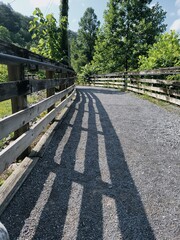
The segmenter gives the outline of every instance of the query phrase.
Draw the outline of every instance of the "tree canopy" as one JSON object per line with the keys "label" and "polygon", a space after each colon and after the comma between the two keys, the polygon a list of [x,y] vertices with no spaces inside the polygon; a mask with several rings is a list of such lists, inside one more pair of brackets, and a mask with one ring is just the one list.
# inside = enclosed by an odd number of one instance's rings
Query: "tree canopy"
{"label": "tree canopy", "polygon": [[171,67],[180,65],[180,36],[174,31],[169,32],[171,33],[166,33],[162,35],[161,35],[157,38],[157,42],[152,45],[148,51],[148,55],[146,56],[140,56],[139,59],[139,69],[142,70],[146,70],[158,68],[163,67]]}
{"label": "tree canopy", "polygon": [[35,41],[34,45],[31,48],[31,50],[46,57],[59,61],[66,64],[69,64],[69,49],[68,36],[73,38],[75,34],[71,31],[68,35],[68,0],[61,0],[60,9],[60,16],[59,25],[58,25],[56,20],[53,15],[54,14],[49,14],[45,17],[39,8],[36,8],[34,12],[33,13],[34,17],[32,21],[30,23],[30,27],[29,31],[33,33],[32,37]]}
{"label": "tree canopy", "polygon": [[121,1],[117,0],[109,0],[108,6],[105,12],[104,17],[104,24],[99,34],[97,41],[96,41],[94,57],[92,62],[92,66],[99,72],[109,72],[136,69],[138,66],[138,61],[139,55],[146,55],[149,48],[156,40],[156,37],[165,31],[167,25],[163,24],[166,14],[162,8],[158,3],[154,6],[150,7],[151,0],[125,0]]}
{"label": "tree canopy", "polygon": [[31,32],[30,34],[28,30],[29,28],[29,23],[32,19],[32,17],[28,17],[23,15],[19,13],[14,11],[10,5],[10,4],[7,5],[1,2],[0,5],[0,26],[4,27],[2,28],[1,29],[1,39],[5,40],[6,39],[8,34],[8,43],[10,38],[10,42],[14,43],[20,46],[29,48],[29,47],[31,43]]}
{"label": "tree canopy", "polygon": [[98,20],[93,8],[87,8],[82,18],[80,19],[78,32],[77,33],[77,37],[72,43],[71,49],[72,49],[71,57],[71,61],[72,65],[77,72],[79,72],[81,68],[91,61],[93,58],[94,51],[95,41],[97,37],[97,33],[100,23]]}
{"label": "tree canopy", "polygon": [[31,22],[30,23],[30,27],[29,31],[33,33],[32,37],[35,41],[31,48],[31,51],[33,51],[46,57],[56,59],[56,60],[61,59],[60,50],[59,52],[60,34],[60,29],[61,28],[57,27],[56,20],[52,14],[48,14],[45,18],[43,14],[39,8],[36,8],[33,14],[35,16]]}

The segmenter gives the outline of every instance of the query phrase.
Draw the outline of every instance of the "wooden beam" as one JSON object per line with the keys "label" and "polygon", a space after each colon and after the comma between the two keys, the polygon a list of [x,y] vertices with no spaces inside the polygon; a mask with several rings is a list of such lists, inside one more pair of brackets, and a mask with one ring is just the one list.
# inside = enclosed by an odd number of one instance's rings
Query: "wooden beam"
{"label": "wooden beam", "polygon": [[12,132],[20,128],[25,124],[31,121],[38,116],[44,111],[54,104],[67,94],[72,92],[74,88],[74,85],[64,90],[63,91],[56,94],[36,104],[35,104],[24,110],[22,110],[16,113],[1,120],[0,121],[0,139],[1,139],[7,136]]}
{"label": "wooden beam", "polygon": [[[24,79],[24,66],[22,65],[8,65],[8,77],[9,81],[18,81],[16,80],[23,81]],[[26,109],[28,105],[27,102],[27,95],[23,95],[21,96],[15,97],[11,99],[12,111],[12,113],[15,113],[21,110]],[[14,137],[15,139],[22,135],[24,133],[29,129],[29,125],[28,123],[26,124],[14,132]],[[21,157],[25,157],[30,151],[30,150],[29,146],[24,152]]]}
{"label": "wooden beam", "polygon": [[25,133],[18,138],[12,143],[7,147],[0,152],[0,174],[13,162],[14,162],[19,155],[33,142],[36,138],[45,128],[67,104],[72,98],[75,94],[75,89],[72,94],[57,106],[43,118],[32,127]]}
{"label": "wooden beam", "polygon": [[[52,88],[47,89],[47,98],[55,94],[55,87],[50,87]],[[53,79],[54,72],[52,71],[46,71],[46,78],[49,79]],[[52,106],[48,108],[48,112],[50,112],[53,108],[54,110],[55,105],[53,104]]]}
{"label": "wooden beam", "polygon": [[56,79],[38,80],[28,80],[12,82],[0,83],[0,101],[8,100],[8,99],[19,96],[31,94],[31,93],[46,89],[54,87],[63,85],[68,82],[71,86],[73,83],[75,78],[73,77],[67,79],[66,78]]}

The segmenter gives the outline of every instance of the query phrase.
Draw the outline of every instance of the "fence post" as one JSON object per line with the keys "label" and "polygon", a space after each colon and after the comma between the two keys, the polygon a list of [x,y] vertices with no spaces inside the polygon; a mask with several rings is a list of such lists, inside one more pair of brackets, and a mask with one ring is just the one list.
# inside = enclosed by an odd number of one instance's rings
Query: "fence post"
{"label": "fence post", "polygon": [[[67,74],[66,71],[63,71],[61,74],[62,78],[67,78]],[[62,83],[61,90],[61,91],[65,89],[66,89],[67,85],[66,87],[67,84],[65,82],[63,85]],[[66,96],[65,96],[60,100],[62,101],[66,99]]]}
{"label": "fence post", "polygon": [[[54,73],[54,71],[52,71],[46,70],[46,79],[53,79]],[[55,87],[54,87],[47,89],[47,97],[49,97],[55,94]],[[49,112],[55,107],[54,103],[49,109],[48,107],[48,112]]]}
{"label": "fence post", "polygon": [[129,73],[125,72],[124,74],[124,91],[127,91],[128,82],[128,78],[127,80],[128,76],[127,74]]}
{"label": "fence post", "polygon": [[[9,81],[21,81],[25,80],[24,66],[22,65],[8,65],[8,75]],[[21,96],[15,97],[11,99],[12,113],[15,113],[19,111],[27,108],[28,107],[27,100],[27,95],[25,95]],[[22,127],[14,132],[14,139],[18,138],[20,136],[28,130],[29,130],[29,124],[27,124]],[[30,152],[30,147],[28,147],[22,154],[19,158],[23,158],[29,154]]]}

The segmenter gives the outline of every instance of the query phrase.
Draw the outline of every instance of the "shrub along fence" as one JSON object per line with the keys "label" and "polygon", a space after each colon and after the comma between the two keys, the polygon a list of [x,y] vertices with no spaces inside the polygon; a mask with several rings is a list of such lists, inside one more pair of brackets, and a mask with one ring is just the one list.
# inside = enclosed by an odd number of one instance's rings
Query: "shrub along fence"
{"label": "shrub along fence", "polygon": [[[75,96],[75,87],[74,83],[75,79],[75,72],[70,67],[48,59],[24,49],[2,42],[0,42],[0,64],[6,64],[8,68],[8,82],[0,84],[0,102],[11,98],[12,108],[12,114],[0,120],[0,140],[6,137],[13,132],[14,136],[9,145],[0,152],[0,174],[13,162],[20,156],[27,156],[30,151],[30,145],[48,125]],[[39,102],[32,105],[29,104],[27,96],[42,90],[46,90],[46,97]],[[46,79],[38,80],[30,79],[26,80],[25,72],[36,72],[40,69],[44,70],[46,75]],[[38,117],[45,112],[43,117]],[[32,123],[35,118],[36,122]]]}
{"label": "shrub along fence", "polygon": [[158,99],[171,103],[178,105],[180,105],[180,67],[174,67],[172,68],[166,68],[158,69],[150,71],[132,72],[124,73],[126,72],[97,75],[92,75],[89,79],[90,86],[91,85],[102,87],[109,87],[127,90],[130,91],[141,94],[144,94],[152,97]]}

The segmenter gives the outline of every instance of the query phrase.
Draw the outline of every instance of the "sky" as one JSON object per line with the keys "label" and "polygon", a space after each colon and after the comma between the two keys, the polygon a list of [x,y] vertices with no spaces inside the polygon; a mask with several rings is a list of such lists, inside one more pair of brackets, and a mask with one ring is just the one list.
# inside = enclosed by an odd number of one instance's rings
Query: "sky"
{"label": "sky", "polygon": [[[76,31],[78,30],[78,23],[83,15],[87,7],[91,7],[94,8],[96,14],[101,23],[103,22],[103,15],[104,11],[106,8],[108,0],[69,0],[69,29]],[[0,2],[7,3],[5,4],[10,3],[13,9],[18,12],[22,13],[23,15],[30,16],[36,7],[39,7],[44,14],[46,14],[53,13],[57,20],[58,20],[59,9],[58,8],[60,0],[0,0]],[[166,31],[169,31],[173,29],[179,32],[180,34],[180,0],[153,0],[151,4],[151,6],[157,2],[158,2],[167,13],[165,22],[168,26]]]}

